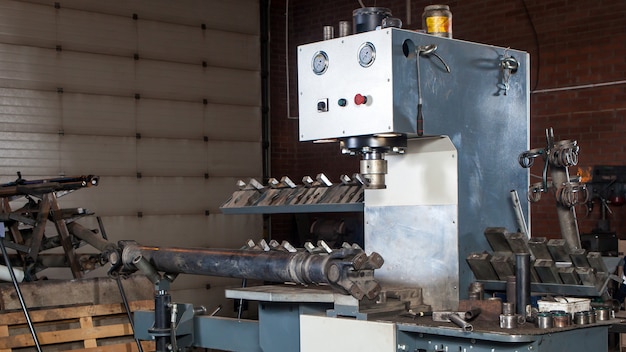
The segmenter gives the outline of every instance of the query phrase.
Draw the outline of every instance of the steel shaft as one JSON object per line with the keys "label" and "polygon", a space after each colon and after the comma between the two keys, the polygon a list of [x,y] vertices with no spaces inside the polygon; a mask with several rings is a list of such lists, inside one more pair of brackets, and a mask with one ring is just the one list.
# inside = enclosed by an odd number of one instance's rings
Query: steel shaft
{"label": "steel shaft", "polygon": [[[179,273],[247,279],[274,282],[290,282],[303,285],[316,284],[328,284],[334,288],[360,299],[366,296],[373,298],[380,292],[380,286],[374,278],[374,269],[380,268],[384,262],[381,256],[373,252],[369,257],[359,248],[344,248],[333,250],[329,253],[313,253],[306,251],[291,252],[279,250],[227,249],[183,248],[143,246],[134,242],[121,241],[119,247],[123,249],[122,260],[127,270],[139,270],[154,274],[155,271],[171,274]],[[154,270],[146,270],[145,266],[137,263],[146,264]]]}
{"label": "steel shaft", "polygon": [[[570,250],[582,248],[576,215],[575,208],[573,207],[568,208],[561,205],[557,205],[557,213],[562,237],[566,242]],[[555,186],[560,186],[570,181],[569,174],[566,167],[551,166],[551,172],[552,180]]]}
{"label": "steel shaft", "polygon": [[330,256],[312,256],[305,252],[292,253],[279,251],[264,251],[225,249],[196,249],[138,246],[141,255],[145,258],[154,266],[156,270],[168,273],[180,273],[248,279],[276,282],[292,282],[300,284],[311,284],[328,283],[327,274],[327,266]]}

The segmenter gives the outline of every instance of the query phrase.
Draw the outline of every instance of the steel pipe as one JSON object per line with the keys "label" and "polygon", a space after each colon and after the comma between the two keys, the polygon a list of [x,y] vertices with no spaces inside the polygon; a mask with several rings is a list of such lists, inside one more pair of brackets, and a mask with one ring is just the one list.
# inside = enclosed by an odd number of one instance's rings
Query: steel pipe
{"label": "steel pipe", "polygon": [[115,250],[116,246],[105,239],[103,237],[99,236],[89,229],[76,222],[72,222],[67,224],[68,231],[75,236],[80,239],[86,242],[90,245],[102,252],[107,252]]}
{"label": "steel pipe", "polygon": [[525,317],[527,316],[526,308],[530,303],[530,253],[516,253],[516,279],[515,283],[516,291],[516,313]]}
{"label": "steel pipe", "polygon": [[330,253],[312,253],[305,251],[290,252],[275,250],[267,251],[247,249],[202,249],[142,246],[136,243],[123,241],[119,243],[122,250],[122,260],[126,269],[136,270],[136,258],[144,258],[156,271],[168,273],[181,273],[258,280],[273,282],[289,282],[306,285],[313,284],[328,284],[344,293],[348,293],[359,299],[365,296],[373,299],[380,290],[380,286],[374,279],[373,270],[380,268],[384,262],[381,256],[376,253],[367,256],[362,249],[352,248],[345,248],[334,250]]}
{"label": "steel pipe", "polygon": [[[574,207],[566,207],[559,204],[557,206],[557,214],[562,236],[565,240],[570,250],[582,248],[580,240],[580,236],[578,226],[575,209]],[[569,174],[566,167],[558,167],[552,166],[551,171],[552,180],[555,187],[560,187],[564,184],[570,182]]]}

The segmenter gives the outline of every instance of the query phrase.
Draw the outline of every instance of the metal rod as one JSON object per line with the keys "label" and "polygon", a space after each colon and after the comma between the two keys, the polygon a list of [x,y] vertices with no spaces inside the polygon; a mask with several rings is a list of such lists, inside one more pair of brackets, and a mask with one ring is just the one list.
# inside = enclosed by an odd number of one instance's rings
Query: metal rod
{"label": "metal rod", "polygon": [[520,201],[517,190],[510,190],[514,210],[516,215],[516,219],[520,232],[525,235],[528,240],[530,235],[522,209]]}
{"label": "metal rod", "polygon": [[37,351],[41,352],[42,350],[35,330],[33,325],[18,283],[7,253],[6,248],[4,244],[4,223],[0,223],[0,249],[2,253],[4,260],[9,272],[15,289],[21,306],[25,316],[27,323],[35,344]]}
{"label": "metal rod", "polygon": [[[125,291],[122,284],[120,276],[117,276],[115,280],[116,280],[118,288],[120,292],[120,293],[130,325],[134,336],[134,322],[132,317],[130,308]],[[143,349],[141,343],[139,339],[135,337],[135,341],[137,345],[138,349],[139,352],[143,352]]]}
{"label": "metal rod", "polygon": [[582,85],[562,87],[550,88],[537,90],[533,90],[530,94],[536,94],[553,92],[573,90],[592,88],[626,84],[626,80],[620,80],[618,81],[605,82],[599,83]]}
{"label": "metal rod", "polygon": [[473,326],[458,315],[454,313],[448,315],[448,319],[453,323],[458,326],[464,331],[469,332],[473,331]]}
{"label": "metal rod", "polygon": [[100,232],[102,236],[105,240],[108,240],[108,237],[105,230],[102,220],[100,216],[98,216],[96,217],[97,221],[100,231]]}
{"label": "metal rod", "polygon": [[161,276],[151,264],[142,256],[139,256],[134,259],[132,263],[155,285],[159,283],[161,279]]}
{"label": "metal rod", "polygon": [[[240,298],[239,301],[238,310],[237,319],[240,320],[243,312],[243,308],[244,302],[243,298]],[[247,279],[244,278],[242,281],[242,288],[245,288],[247,285]]]}
{"label": "metal rod", "polygon": [[516,313],[525,317],[527,316],[526,308],[528,304],[530,304],[530,253],[516,253],[516,283],[515,281],[516,289]]}
{"label": "metal rod", "polygon": [[419,136],[423,135],[424,130],[423,111],[422,113],[423,104],[421,86],[420,60],[421,51],[420,47],[416,47],[416,64],[417,86],[418,103],[417,106],[417,114],[416,118],[417,122],[417,133]]}
{"label": "metal rod", "polygon": [[102,252],[106,252],[108,250],[113,250],[117,247],[114,244],[109,242],[89,229],[76,222],[72,222],[67,225],[68,231],[78,238],[86,242],[90,245]]}

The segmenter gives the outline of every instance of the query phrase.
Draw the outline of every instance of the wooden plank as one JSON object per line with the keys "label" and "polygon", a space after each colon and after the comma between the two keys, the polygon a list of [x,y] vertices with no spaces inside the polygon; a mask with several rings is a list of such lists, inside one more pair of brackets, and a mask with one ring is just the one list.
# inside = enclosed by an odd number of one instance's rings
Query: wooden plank
{"label": "wooden plank", "polygon": [[[93,318],[91,317],[81,317],[80,320],[80,325],[81,329],[89,329],[94,327],[93,322]],[[85,339],[84,342],[84,346],[85,348],[92,347],[97,347],[97,341],[94,337],[93,339]]]}
{"label": "wooden plank", "polygon": [[[0,337],[5,337],[9,336],[9,329],[7,325],[0,325]],[[11,350],[9,349],[0,349],[0,352],[11,352]]]}
{"label": "wooden plank", "polygon": [[[82,305],[120,304],[121,299],[116,280],[106,277],[97,277],[71,281],[65,280],[41,280],[30,282],[23,282],[20,286],[26,305],[31,311],[40,310],[44,307],[48,309],[66,307],[70,304],[75,307]],[[144,275],[133,275],[122,281],[129,302],[154,299],[153,291],[154,286]],[[21,306],[15,296],[15,289],[11,283],[1,283],[0,288],[0,308],[4,313],[21,310]],[[93,223],[88,223],[91,229],[99,227],[95,217],[89,217]],[[74,193],[69,197],[63,197],[62,202],[66,206],[65,199],[73,199],[74,195],[79,195],[83,191]],[[133,237],[126,236],[122,238],[116,238],[111,242],[116,244],[118,240],[131,238]],[[77,203],[76,207],[84,206],[85,202]],[[85,190],[84,194],[89,194],[91,190]]]}
{"label": "wooden plank", "polygon": [[61,239],[61,243],[68,261],[74,278],[82,278],[82,268],[76,257],[71,238],[65,222],[62,218],[58,218],[56,215],[60,213],[60,209],[55,192],[45,194],[44,198],[48,199],[50,206],[50,212],[52,216],[52,220]]}
{"label": "wooden plank", "polygon": [[[37,332],[37,337],[41,346],[68,343],[82,343],[83,351],[130,351],[137,350],[135,343],[118,341],[110,346],[98,346],[98,339],[117,338],[124,338],[133,339],[133,333],[131,325],[127,322],[124,307],[120,302],[115,304],[87,305],[35,310],[30,311],[31,319]],[[34,347],[34,341],[30,333],[22,333],[26,321],[22,311],[14,311],[0,314],[0,352],[11,352],[13,348]],[[154,303],[150,300],[129,302],[131,311],[153,309]],[[19,328],[19,334],[11,335],[10,326]],[[53,331],[42,331],[45,325],[52,325]],[[153,346],[148,343],[146,350],[154,350]],[[80,322],[76,328],[76,321]],[[98,322],[93,321],[98,317]],[[71,348],[76,351],[76,346]],[[41,330],[37,331],[38,326]]]}
{"label": "wooden plank", "polygon": [[[100,338],[104,338],[126,336],[132,336],[133,332],[129,323],[103,326],[82,329],[81,328],[44,332],[38,332],[37,335],[40,345],[44,345],[74,342]],[[17,348],[34,346],[34,342],[30,333],[4,337],[0,337],[0,349],[5,348]]]}
{"label": "wooden plank", "polygon": [[41,243],[43,238],[47,220],[51,205],[49,197],[43,197],[39,205],[39,212],[37,216],[37,222],[35,227],[34,227],[30,246],[31,250],[28,256],[35,262],[36,262],[40,249]]}
{"label": "wooden plank", "polygon": [[[66,351],[81,352],[134,352],[138,352],[138,350],[135,342],[129,342],[122,344],[114,344],[110,345],[100,346],[93,348],[76,349],[68,350]],[[156,347],[155,342],[151,341],[142,341],[141,344],[144,352],[155,351]]]}
{"label": "wooden plank", "polygon": [[[115,304],[89,305],[38,310],[29,311],[32,323],[60,320],[75,319],[88,316],[100,316],[125,313],[124,307],[122,303]],[[22,311],[16,311],[0,314],[0,325],[14,325],[25,324],[26,320]],[[150,300],[143,301],[137,301],[129,302],[131,311],[154,309],[154,302]]]}

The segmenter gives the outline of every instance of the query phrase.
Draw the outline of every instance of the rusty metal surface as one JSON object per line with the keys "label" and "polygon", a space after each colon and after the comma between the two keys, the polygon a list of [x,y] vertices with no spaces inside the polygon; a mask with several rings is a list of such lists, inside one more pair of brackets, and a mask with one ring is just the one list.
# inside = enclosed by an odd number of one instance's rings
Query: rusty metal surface
{"label": "rusty metal surface", "polygon": [[[99,178],[94,175],[31,180],[24,179],[18,171],[18,177],[15,181],[0,185],[0,197],[2,206],[0,210],[1,219],[9,229],[10,241],[5,245],[18,251],[11,261],[24,268],[27,280],[37,280],[36,274],[46,268],[52,263],[57,267],[60,261],[38,260],[41,252],[58,247],[62,247],[65,257],[65,261],[59,264],[69,267],[74,278],[79,278],[83,276],[83,271],[94,270],[94,262],[90,260],[83,260],[84,256],[77,256],[75,250],[79,245],[80,240],[75,238],[68,228],[67,223],[73,221],[77,218],[90,214],[82,208],[68,209],[62,209],[59,204],[58,198],[80,189],[99,185]],[[12,209],[10,202],[16,199],[25,199],[27,203],[16,209]],[[45,234],[46,226],[49,222],[54,225],[57,235]]]}
{"label": "rusty metal surface", "polygon": [[236,183],[240,190],[234,191],[232,195],[220,208],[224,214],[260,214],[283,213],[328,212],[354,212],[363,211],[363,191],[365,187],[365,183],[361,175],[355,174],[351,177],[342,174],[340,182],[334,183],[324,174],[320,172],[315,179],[309,176],[304,177],[301,184],[296,184],[285,175],[280,181],[274,178],[270,178],[267,184],[263,185],[255,179],[250,179],[247,183],[241,180]]}
{"label": "rusty metal surface", "polygon": [[534,340],[535,336],[540,335],[546,335],[563,331],[582,329],[589,327],[600,326],[606,326],[619,323],[620,319],[613,319],[604,321],[600,321],[593,324],[579,325],[572,325],[560,328],[552,328],[544,329],[536,327],[533,323],[528,322],[516,328],[510,329],[504,329],[499,327],[499,321],[492,321],[476,320],[472,322],[473,328],[473,333],[465,332],[453,323],[433,321],[432,317],[422,317],[412,318],[406,317],[396,314],[391,314],[378,317],[378,320],[393,322],[399,325],[401,330],[406,330],[413,331],[422,328],[432,328],[439,329],[440,334],[445,335],[445,331],[463,333],[466,338],[480,337],[480,335],[489,335],[493,340],[494,336],[499,336],[501,341],[507,341]]}
{"label": "rusty metal surface", "polygon": [[471,310],[473,308],[480,308],[481,312],[475,319],[476,322],[482,321],[497,322],[501,313],[502,315],[502,302],[494,300],[460,300],[458,310],[463,312]]}
{"label": "rusty metal surface", "polygon": [[489,290],[504,289],[507,276],[514,274],[515,266],[510,259],[508,248],[516,247],[515,252],[531,253],[531,263],[530,272],[533,292],[580,296],[600,296],[605,292],[610,279],[607,266],[599,252],[589,252],[583,249],[570,249],[565,239],[548,239],[541,237],[526,239],[516,234],[508,234],[504,228],[487,228],[484,232],[485,237],[493,248],[503,250],[492,252],[472,253],[466,259],[476,279],[488,285]]}
{"label": "rusty metal surface", "polygon": [[305,285],[328,285],[340,292],[351,295],[358,299],[367,298],[372,299],[377,296],[381,288],[374,276],[374,270],[379,269],[384,263],[383,259],[376,251],[368,255],[358,246],[345,244],[340,249],[332,249],[323,241],[318,241],[317,246],[310,243],[305,244],[305,249],[295,250],[287,243],[269,245],[263,239],[256,244],[252,241],[242,249],[222,249],[188,248],[142,246],[132,241],[119,241],[122,262],[113,264],[110,272],[118,271],[123,275],[146,267],[138,267],[138,263],[148,264],[154,270],[168,274],[175,274],[179,273],[258,280],[281,283],[288,282]]}

